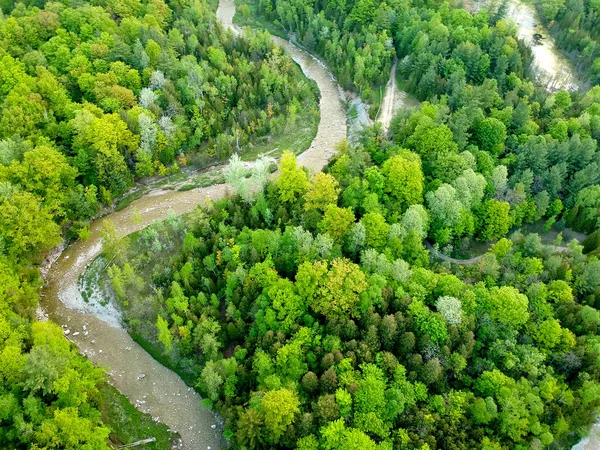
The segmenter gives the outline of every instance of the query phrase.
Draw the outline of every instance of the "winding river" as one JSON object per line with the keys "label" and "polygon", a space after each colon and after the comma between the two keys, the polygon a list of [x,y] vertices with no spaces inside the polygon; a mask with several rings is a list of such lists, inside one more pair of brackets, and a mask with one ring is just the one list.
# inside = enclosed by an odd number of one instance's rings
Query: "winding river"
{"label": "winding river", "polygon": [[[48,270],[45,286],[42,290],[41,306],[47,315],[64,329],[66,334],[91,361],[106,368],[112,384],[140,409],[179,433],[182,438],[178,448],[191,450],[216,449],[222,446],[221,427],[215,414],[201,405],[201,399],[179,376],[156,361],[132,339],[121,325],[119,312],[112,307],[98,306],[84,301],[78,287],[78,279],[87,267],[102,251],[100,231],[102,220],[96,220],[90,226],[91,234],[88,240],[75,242],[64,250]],[[316,136],[308,150],[298,157],[298,161],[312,171],[319,171],[334,153],[334,145],[346,137],[346,118],[342,102],[342,91],[325,65],[306,52],[278,37],[272,37],[273,41],[286,50],[300,66],[307,77],[314,79],[320,90],[321,118]],[[105,217],[113,222],[119,235],[124,236],[168,217],[188,212],[209,199],[219,199],[228,193],[228,185],[220,184],[188,191],[155,190],[135,201],[126,208]],[[235,12],[234,0],[221,0],[216,15],[225,28],[231,28],[236,34],[241,31],[232,23]],[[133,218],[134,209],[141,214],[142,220]],[[580,449],[591,449],[585,441]],[[385,104],[383,115],[389,115],[386,111],[390,106]],[[390,119],[383,121],[386,126]]]}
{"label": "winding river", "polygon": [[[42,290],[41,307],[51,320],[62,326],[67,336],[92,362],[105,367],[109,374],[111,383],[141,410],[148,413],[181,435],[179,448],[192,450],[205,449],[218,449],[221,445],[221,427],[215,414],[201,405],[201,399],[179,376],[156,361],[139,345],[135,342],[121,325],[119,313],[111,305],[105,307],[85,302],[78,288],[78,279],[87,267],[102,251],[100,231],[102,220],[96,220],[90,226],[91,234],[88,240],[75,242],[64,250],[48,270],[45,286]],[[289,52],[308,77],[315,80],[320,90],[321,118],[316,136],[308,150],[298,157],[298,161],[312,171],[319,171],[334,153],[334,145],[346,137],[346,118],[340,95],[341,90],[328,70],[321,62],[283,39],[273,37],[274,41]],[[228,185],[220,184],[188,191],[157,190],[135,201],[126,208],[105,217],[113,222],[119,235],[124,236],[175,214],[182,214],[190,211],[208,199],[219,199],[228,193]],[[216,15],[226,28],[233,27],[232,20],[235,10],[233,0],[222,0]],[[142,221],[133,219],[134,208],[142,215]]]}

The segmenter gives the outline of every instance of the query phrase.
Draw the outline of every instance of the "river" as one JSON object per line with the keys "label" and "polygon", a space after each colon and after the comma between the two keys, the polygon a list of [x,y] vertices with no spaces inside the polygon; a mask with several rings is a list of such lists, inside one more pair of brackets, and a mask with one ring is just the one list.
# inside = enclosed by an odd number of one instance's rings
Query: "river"
{"label": "river", "polygon": [[[541,25],[533,5],[524,3],[519,0],[511,0],[508,5],[506,17],[513,20],[517,28],[517,36],[529,46],[533,55],[533,69],[535,77],[550,90],[557,90],[564,89],[572,91],[578,89],[579,85],[574,76],[574,71],[570,62],[556,47],[553,39],[546,28]],[[537,32],[544,38],[537,44],[533,38]]]}
{"label": "river", "polygon": [[[574,68],[567,58],[557,49],[553,39],[546,28],[542,25],[537,13],[533,4],[525,3],[520,0],[508,0],[506,12],[504,17],[513,21],[515,25],[517,37],[522,40],[531,50],[533,58],[532,67],[534,76],[540,84],[544,85],[551,91],[564,89],[572,91],[578,90],[581,84],[576,78]],[[492,2],[488,0],[476,0],[472,1],[465,1],[465,8],[474,13],[487,6]],[[535,33],[542,35],[542,39],[536,42],[534,38]]]}
{"label": "river", "polygon": [[[110,377],[110,382],[141,410],[150,414],[180,434],[182,441],[179,448],[191,450],[218,448],[222,445],[220,424],[214,413],[201,406],[201,399],[179,376],[156,361],[139,345],[135,342],[121,325],[119,312],[113,306],[105,307],[85,302],[78,288],[78,279],[87,267],[102,251],[100,231],[102,219],[91,223],[89,240],[77,241],[65,249],[48,269],[41,295],[41,307],[51,320],[62,326],[69,339],[94,363],[105,367]],[[298,157],[298,162],[313,171],[319,171],[334,153],[334,145],[346,137],[346,118],[340,95],[341,90],[326,67],[315,58],[282,39],[273,36],[274,41],[289,52],[308,77],[316,81],[321,93],[321,118],[316,136],[309,149]],[[221,184],[187,191],[156,190],[137,200],[124,209],[104,217],[114,223],[119,236],[124,236],[168,217],[189,212],[209,198],[215,201],[228,193],[228,185]],[[232,19],[235,9],[233,0],[223,0],[219,5],[217,16],[225,27],[232,27]],[[133,219],[134,209],[141,214],[142,221]]]}
{"label": "river", "polygon": [[[100,233],[101,219],[90,224],[91,234],[88,240],[75,242],[64,250],[49,269],[41,296],[41,306],[51,319],[63,327],[69,339],[77,345],[81,353],[97,364],[106,367],[111,383],[142,411],[147,412],[181,434],[182,442],[179,448],[192,450],[218,448],[222,445],[220,425],[214,413],[201,406],[201,398],[181,380],[179,376],[156,361],[134,341],[120,324],[120,317],[116,308],[99,306],[84,301],[77,287],[79,277],[102,250]],[[274,41],[289,52],[308,77],[315,80],[321,92],[321,118],[316,136],[308,150],[297,158],[300,163],[313,171],[319,171],[334,153],[334,145],[346,137],[346,117],[343,109],[341,91],[330,71],[317,59],[281,38],[273,37]],[[215,200],[227,194],[228,185],[221,184],[187,191],[156,190],[132,203],[127,208],[104,217],[113,222],[119,235],[123,236],[139,230],[155,222],[168,218],[170,214],[182,214],[190,211],[209,198]],[[239,31],[233,24],[235,9],[234,0],[221,0],[216,16],[225,27]],[[579,444],[578,450],[598,449],[598,441],[590,439]],[[132,219],[135,209],[141,214],[142,221]],[[519,10],[518,17],[527,17],[527,10]]]}
{"label": "river", "polygon": [[[342,90],[335,80],[334,76],[323,62],[286,40],[276,36],[272,36],[272,40],[286,51],[302,69],[306,76],[316,81],[321,93],[320,103],[319,103],[321,118],[318,128],[317,134],[310,147],[298,157],[299,163],[313,171],[319,171],[335,153],[334,145],[346,137],[347,122],[342,102],[344,95]],[[242,31],[232,22],[236,11],[234,0],[220,0],[217,12],[217,18],[226,29],[231,29],[236,35]]]}

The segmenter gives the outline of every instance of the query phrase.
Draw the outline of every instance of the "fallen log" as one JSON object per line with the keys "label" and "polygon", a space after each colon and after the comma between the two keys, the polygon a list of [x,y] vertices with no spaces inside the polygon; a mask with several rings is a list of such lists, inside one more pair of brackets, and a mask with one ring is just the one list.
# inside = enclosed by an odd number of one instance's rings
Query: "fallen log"
{"label": "fallen log", "polygon": [[156,441],[156,437],[153,437],[141,440],[140,440],[133,443],[124,445],[117,447],[119,449],[123,449],[136,447],[144,444],[151,443]]}

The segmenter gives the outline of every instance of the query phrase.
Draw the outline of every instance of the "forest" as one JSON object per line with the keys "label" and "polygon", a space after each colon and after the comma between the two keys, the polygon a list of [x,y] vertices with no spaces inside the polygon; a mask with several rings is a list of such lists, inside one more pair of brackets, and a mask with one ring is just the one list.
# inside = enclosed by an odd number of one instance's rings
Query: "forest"
{"label": "forest", "polygon": [[[37,266],[46,252],[60,242],[64,233],[71,238],[89,236],[88,221],[134,185],[139,178],[174,173],[187,164],[203,168],[266,136],[284,133],[288,123],[293,125],[303,110],[314,111],[318,94],[291,58],[271,43],[268,32],[250,32],[236,39],[216,22],[213,6],[203,1],[65,1],[1,1],[0,30],[0,331],[0,448],[107,448],[107,437],[116,433],[102,423],[113,404],[104,400],[106,375],[86,360],[65,340],[61,329],[48,322],[36,323],[35,316],[41,282]],[[168,442],[169,432],[150,421],[155,433],[160,432]]]}
{"label": "forest", "polygon": [[[539,235],[517,233],[496,239],[508,231],[499,201],[483,192],[492,182],[468,168],[454,183],[466,197],[483,212],[475,214],[476,235],[495,242],[476,265],[452,265],[431,260],[422,239],[436,236],[438,215],[453,209],[443,203],[455,189],[447,184],[445,194],[430,190],[423,205],[421,162],[417,154],[388,143],[382,163],[373,163],[373,155],[384,150],[377,140],[368,146],[344,147],[325,172],[308,177],[291,154],[284,154],[280,164],[281,175],[250,202],[240,197],[219,201],[209,210],[199,209],[182,219],[176,217],[133,236],[107,272],[129,327],[141,340],[157,344],[180,371],[196,374],[198,388],[229,424],[228,433],[234,448],[368,449],[429,448],[568,448],[592,420],[600,398],[598,378],[600,262],[575,241],[563,246],[559,239],[546,246]],[[364,200],[359,207],[353,184],[364,187]]]}
{"label": "forest", "polygon": [[[302,110],[314,110],[318,93],[288,56],[271,43],[269,33],[246,29],[241,37],[224,31],[214,18],[214,5],[197,0],[111,0],[14,3],[3,0],[0,22],[0,447],[106,449],[108,440],[120,440],[104,411],[101,390],[107,378],[64,339],[58,326],[34,319],[41,281],[37,265],[62,236],[85,239],[89,234],[88,221],[144,177],[174,173],[187,164],[199,166],[230,160],[223,176],[236,194],[156,224],[120,240],[106,220],[102,276],[134,338],[186,378],[225,421],[225,435],[233,448],[364,449],[522,449],[569,448],[588,432],[600,406],[600,85],[583,92],[547,91],[530,76],[531,53],[510,21],[483,9],[474,15],[453,4],[436,0],[413,0],[409,2],[268,0],[238,3],[238,20],[266,22],[327,62],[341,86],[372,102],[396,58],[401,86],[421,101],[419,108],[399,110],[386,134],[378,123],[364,130],[356,142],[339,142],[336,155],[321,172],[308,173],[290,152],[283,152],[274,178],[248,170],[238,156],[267,135],[288,132]],[[561,49],[582,52],[581,67],[595,83],[595,5],[541,1],[538,5]]]}

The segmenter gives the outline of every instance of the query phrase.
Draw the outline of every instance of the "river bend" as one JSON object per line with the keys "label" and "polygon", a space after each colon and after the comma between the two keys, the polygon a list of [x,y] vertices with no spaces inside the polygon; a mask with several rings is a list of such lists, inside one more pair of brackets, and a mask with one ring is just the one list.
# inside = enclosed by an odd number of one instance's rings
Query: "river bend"
{"label": "river bend", "polygon": [[[139,345],[133,340],[121,325],[118,311],[110,305],[106,307],[85,302],[78,288],[78,280],[87,267],[102,251],[100,231],[102,220],[96,220],[90,224],[91,236],[85,241],[79,240],[65,249],[48,271],[41,299],[41,306],[51,319],[62,327],[70,340],[94,363],[105,367],[109,374],[111,383],[141,410],[148,413],[180,434],[182,441],[179,448],[191,450],[220,448],[221,444],[221,430],[215,413],[201,406],[201,397],[185,384],[179,376],[156,361]],[[317,133],[309,149],[298,157],[298,162],[312,171],[319,171],[334,153],[334,145],[346,137],[346,119],[340,95],[341,90],[326,66],[308,53],[277,37],[273,37],[274,42],[285,49],[299,65],[307,77],[313,79],[318,85],[321,95],[320,101],[321,117]],[[187,191],[156,190],[132,203],[127,208],[104,217],[114,222],[118,235],[122,237],[168,217],[189,212],[208,199],[216,200],[228,194],[228,185],[221,184]],[[232,20],[235,10],[233,0],[222,0],[216,14],[226,28],[233,27]],[[134,209],[141,214],[142,220],[132,218]]]}

